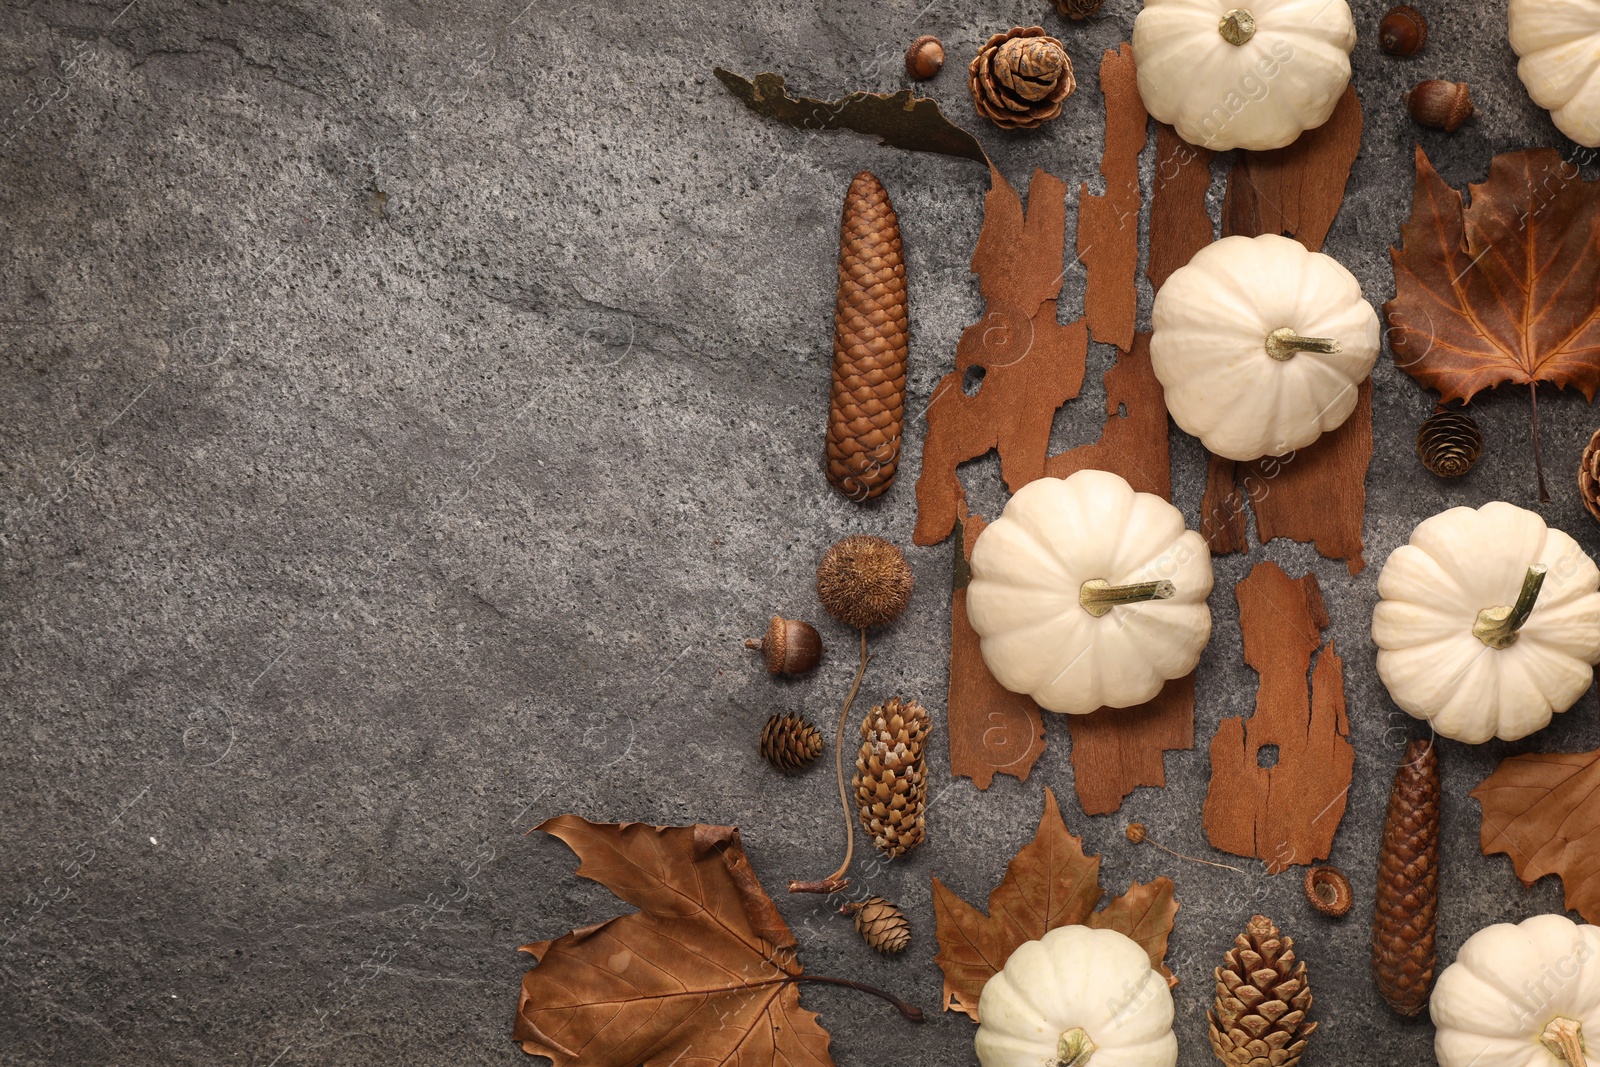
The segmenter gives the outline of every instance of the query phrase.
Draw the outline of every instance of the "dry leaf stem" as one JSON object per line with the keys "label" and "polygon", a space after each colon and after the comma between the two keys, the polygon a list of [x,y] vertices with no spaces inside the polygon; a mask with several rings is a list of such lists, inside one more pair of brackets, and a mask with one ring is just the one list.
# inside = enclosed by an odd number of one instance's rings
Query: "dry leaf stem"
{"label": "dry leaf stem", "polygon": [[851,988],[876,996],[893,1004],[903,1017],[912,1022],[921,1023],[925,1021],[925,1015],[921,1009],[905,1002],[885,991],[869,985],[850,980],[805,974],[787,977],[784,982],[818,982]]}
{"label": "dry leaf stem", "polygon": [[809,882],[792,880],[788,887],[790,892],[833,893],[845,889],[850,883],[845,876],[853,860],[855,818],[852,811],[843,771],[843,756],[850,711],[857,696],[870,658],[867,651],[867,631],[863,627],[860,631],[860,660],[853,684],[845,700],[841,713],[836,737],[835,754],[836,774],[847,833],[847,845],[844,860],[835,872],[823,880]]}

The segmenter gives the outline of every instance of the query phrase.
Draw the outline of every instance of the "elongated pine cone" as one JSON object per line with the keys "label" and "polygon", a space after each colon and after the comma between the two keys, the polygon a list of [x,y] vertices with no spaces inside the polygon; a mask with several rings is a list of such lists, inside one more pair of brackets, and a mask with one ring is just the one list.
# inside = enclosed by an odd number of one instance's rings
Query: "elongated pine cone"
{"label": "elongated pine cone", "polygon": [[1304,962],[1297,962],[1291,937],[1282,936],[1277,926],[1267,917],[1256,914],[1225,956],[1223,965],[1215,970],[1216,998],[1209,1016],[1211,1045],[1218,1059],[1228,1067],[1292,1067],[1301,1060],[1307,1040],[1319,1024],[1306,1020],[1313,1001]]}
{"label": "elongated pine cone", "polygon": [[1463,412],[1440,409],[1429,415],[1420,425],[1416,440],[1417,453],[1425,468],[1443,478],[1458,477],[1467,473],[1474,467],[1482,451],[1483,438],[1474,420]]}
{"label": "elongated pine cone", "polygon": [[763,758],[776,769],[787,774],[794,774],[804,769],[817,759],[823,748],[822,734],[812,723],[800,716],[784,714],[771,716],[763,728],[760,738],[759,749]]}
{"label": "elongated pine cone", "polygon": [[969,86],[977,112],[1005,129],[1033,128],[1059,116],[1064,101],[1076,88],[1072,64],[1060,40],[1046,34],[1042,27],[1017,28],[992,36],[969,65]]}
{"label": "elongated pine cone", "polygon": [[1578,478],[1581,498],[1586,509],[1595,519],[1600,520],[1600,430],[1596,430],[1583,454]]}
{"label": "elongated pine cone", "polygon": [[863,901],[847,903],[840,910],[841,914],[853,915],[856,930],[869,946],[884,954],[898,954],[909,946],[911,938],[910,924],[900,909],[882,897],[874,896]]}
{"label": "elongated pine cone", "polygon": [[892,858],[915,848],[924,838],[927,783],[925,760],[925,742],[931,730],[931,718],[920,702],[895,697],[869,711],[861,726],[861,741],[853,782],[862,826],[872,837],[873,845]]}
{"label": "elongated pine cone", "polygon": [[1440,836],[1440,779],[1436,746],[1431,739],[1410,742],[1392,787],[1380,850],[1372,942],[1372,969],[1378,992],[1398,1014],[1417,1016],[1427,1004],[1436,969],[1435,936],[1437,914]]}
{"label": "elongated pine cone", "polygon": [[874,175],[863,170],[849,186],[841,224],[830,409],[826,441],[826,474],[832,486],[851,500],[864,501],[884,493],[895,479],[902,437],[908,341],[906,278],[898,220],[886,190]]}

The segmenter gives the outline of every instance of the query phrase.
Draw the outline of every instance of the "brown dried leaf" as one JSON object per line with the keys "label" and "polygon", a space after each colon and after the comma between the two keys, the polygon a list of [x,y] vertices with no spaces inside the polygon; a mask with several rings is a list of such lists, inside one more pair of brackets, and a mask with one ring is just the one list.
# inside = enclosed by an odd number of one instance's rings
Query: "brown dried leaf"
{"label": "brown dried leaf", "polygon": [[799,1067],[832,1067],[828,1035],[812,1012],[802,1009],[794,980],[801,974],[794,937],[749,865],[736,828],[719,826],[658,827],[639,823],[595,824],[570,814],[545,821],[539,828],[566,842],[582,860],[578,874],[598,882],[641,910],[546,941],[521,947],[540,961],[524,978],[513,1035],[528,1053],[552,1058],[556,1066],[625,1067],[695,1063],[753,1067],[781,1061]]}
{"label": "brown dried leaf", "polygon": [[990,161],[976,139],[946,117],[934,99],[914,96],[910,88],[891,94],[856,92],[831,102],[789,95],[783,76],[769,72],[756,75],[753,81],[721,68],[714,68],[717,78],[752,111],[802,130],[849,130],[881,138],[879,144],[910,150],[936,153],[969,159],[988,165]]}
{"label": "brown dried leaf", "polygon": [[939,964],[945,975],[943,1003],[945,1010],[958,1010],[977,1021],[979,997],[985,985],[1018,946],[1060,926],[1080,924],[1120,931],[1145,946],[1153,966],[1176,985],[1163,960],[1178,905],[1171,880],[1162,877],[1146,885],[1136,884],[1098,913],[1093,910],[1105,893],[1099,884],[1100,857],[1085,857],[1081,840],[1065,829],[1054,794],[1047,788],[1045,809],[1035,838],[1012,858],[1005,877],[990,895],[987,916],[933,878]]}
{"label": "brown dried leaf", "polygon": [[1530,886],[1545,875],[1556,874],[1563,880],[1566,908],[1577,911],[1589,923],[1600,923],[1600,750],[1573,754],[1528,754],[1508,758],[1469,795],[1482,804],[1481,849],[1484,854],[1507,853],[1524,885]]}

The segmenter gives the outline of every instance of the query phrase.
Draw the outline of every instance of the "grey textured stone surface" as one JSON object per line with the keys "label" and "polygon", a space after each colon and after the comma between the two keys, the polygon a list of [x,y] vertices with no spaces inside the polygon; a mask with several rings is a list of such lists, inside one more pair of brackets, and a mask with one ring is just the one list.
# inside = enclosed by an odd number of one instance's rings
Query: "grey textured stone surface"
{"label": "grey textured stone surface", "polygon": [[[892,191],[904,226],[913,300],[912,411],[919,411],[981,305],[967,271],[986,187],[981,167],[771,126],[738,107],[709,69],[780,70],[807,93],[901,86],[900,50],[920,32],[943,37],[951,65],[929,88],[1021,185],[1033,167],[1097,184],[1100,52],[1129,34],[1135,0],[1109,0],[1101,18],[1068,26],[1041,0],[987,4],[866,0],[576,4],[562,0],[349,4],[42,0],[0,9],[1,509],[0,1063],[524,1063],[509,1037],[525,943],[619,911],[559,844],[523,831],[564,810],[603,820],[737,822],[768,886],[831,869],[839,842],[828,773],[781,781],[755,758],[754,736],[770,709],[801,709],[826,722],[848,682],[850,634],[818,617],[810,574],[826,544],[858,530],[909,543],[923,425],[912,423],[901,483],[877,506],[835,498],[820,474],[837,214],[850,175],[870,166]],[[1062,724],[1029,782],[953,783],[939,742],[929,845],[869,879],[911,913],[917,938],[906,958],[879,960],[818,899],[779,897],[813,971],[883,984],[933,1010],[938,1003],[929,874],[981,902],[1055,788],[1112,887],[1169,873],[1184,904],[1172,948],[1183,1063],[1204,1063],[1209,967],[1253,910],[1268,911],[1299,939],[1318,991],[1311,1064],[1427,1063],[1431,1027],[1390,1016],[1367,980],[1368,904],[1386,787],[1409,723],[1385,698],[1366,634],[1378,566],[1418,520],[1451,503],[1534,502],[1525,394],[1489,396],[1475,408],[1490,445],[1476,473],[1445,486],[1419,469],[1409,443],[1430,399],[1381,360],[1363,574],[1287,542],[1217,562],[1216,634],[1199,674],[1198,750],[1168,756],[1169,788],[1137,792],[1118,816],[1089,819],[1075,808]],[[1249,711],[1256,681],[1241,661],[1232,585],[1261,557],[1320,576],[1346,663],[1358,773],[1335,853],[1363,903],[1341,924],[1311,915],[1294,874],[1240,876],[1128,847],[1121,827],[1136,818],[1172,849],[1209,856],[1198,813],[1209,775],[1204,748],[1222,716]],[[1564,143],[1517,83],[1500,1],[1428,4],[1433,43],[1406,62],[1376,49],[1376,0],[1360,0],[1356,79],[1367,110],[1363,152],[1327,250],[1353,268],[1376,303],[1393,292],[1386,252],[1409,201],[1412,144],[1420,138],[1450,182],[1481,180],[1495,151]],[[1600,741],[1595,697],[1521,745],[1448,746],[1442,958],[1481,925],[1561,907],[1554,879],[1524,891],[1503,857],[1481,858],[1471,788],[1508,751],[1588,748]],[[961,67],[987,33],[1038,20],[1062,34],[1085,83],[1057,124],[1009,137],[975,122]],[[806,989],[845,1065],[972,1063],[970,1022],[937,1013],[920,1029],[846,990]],[[950,547],[910,550],[919,582],[910,615],[877,641],[867,694],[913,693],[943,708]],[[1548,391],[1542,411],[1555,502],[1541,512],[1600,551],[1570,478],[1596,416],[1577,396]],[[816,619],[835,654],[809,679],[774,684],[739,645],[774,610]],[[1469,80],[1481,112],[1453,138],[1411,125],[1400,92],[1424,75]],[[1057,447],[1095,435],[1108,352],[1096,349],[1084,394],[1057,417]],[[1174,431],[1176,500],[1195,517],[1204,469],[1199,447]],[[1002,497],[992,460],[966,470],[974,503],[993,515]],[[1082,276],[1071,272],[1062,313],[1076,316]]]}

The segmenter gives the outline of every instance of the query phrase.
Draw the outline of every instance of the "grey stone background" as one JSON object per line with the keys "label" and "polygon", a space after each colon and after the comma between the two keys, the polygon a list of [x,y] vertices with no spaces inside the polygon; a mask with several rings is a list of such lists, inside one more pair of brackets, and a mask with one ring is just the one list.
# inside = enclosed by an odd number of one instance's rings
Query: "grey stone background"
{"label": "grey stone background", "polygon": [[[1096,187],[1101,125],[1097,57],[1129,35],[1136,2],[1111,0],[1094,21],[1067,25],[1044,1],[864,0],[578,4],[560,0],[350,4],[39,0],[0,8],[0,218],[4,239],[0,802],[0,1063],[524,1063],[509,1037],[526,943],[620,911],[558,843],[524,831],[560,811],[606,820],[736,822],[767,885],[831,870],[841,837],[828,773],[781,781],[754,754],[758,725],[776,708],[829,719],[850,678],[849,633],[819,616],[810,575],[825,546],[851,531],[910,541],[923,425],[911,423],[902,480],[882,503],[860,508],[831,494],[819,471],[839,204],[851,174],[870,166],[892,191],[904,227],[914,315],[910,408],[918,412],[980,306],[968,269],[986,185],[981,167],[765,124],[728,97],[709,69],[778,70],[814,94],[901,87],[900,51],[921,32],[944,38],[951,68],[927,87],[1021,186],[1035,165]],[[1365,573],[1285,542],[1217,562],[1216,633],[1199,673],[1198,750],[1168,756],[1169,787],[1137,792],[1117,816],[1088,819],[1075,806],[1062,724],[1031,778],[980,792],[948,776],[944,742],[935,745],[930,843],[864,881],[910,911],[917,939],[904,959],[877,959],[819,899],[778,896],[812,972],[874,981],[931,1010],[920,1029],[849,991],[808,987],[842,1065],[972,1063],[970,1022],[939,1014],[929,875],[980,903],[1034,827],[1050,785],[1114,889],[1167,873],[1183,901],[1172,949],[1183,1063],[1205,1063],[1209,968],[1253,910],[1276,916],[1310,961],[1321,1025],[1306,1063],[1428,1063],[1431,1027],[1391,1016],[1367,979],[1368,904],[1386,789],[1409,725],[1377,683],[1367,631],[1378,566],[1418,520],[1446,506],[1500,498],[1535,507],[1526,395],[1516,390],[1475,404],[1489,450],[1472,476],[1445,486],[1419,468],[1410,441],[1431,400],[1385,358],[1378,366]],[[1212,857],[1198,818],[1217,721],[1251,709],[1256,678],[1242,663],[1232,586],[1262,557],[1320,576],[1346,663],[1358,774],[1333,858],[1351,874],[1362,906],[1343,923],[1311,915],[1294,875],[1232,874],[1126,845],[1130,818],[1173,849]],[[1354,269],[1374,303],[1393,293],[1386,251],[1407,208],[1417,140],[1454,184],[1482,180],[1494,152],[1565,143],[1521,89],[1504,35],[1504,3],[1427,2],[1433,43],[1410,61],[1379,53],[1377,0],[1359,0],[1355,80],[1367,110],[1363,152],[1327,250]],[[1561,908],[1555,879],[1524,891],[1504,857],[1481,858],[1471,788],[1509,751],[1585,749],[1600,743],[1595,697],[1520,745],[1448,745],[1442,960],[1480,925]],[[1038,21],[1064,37],[1084,82],[1061,120],[1036,134],[1004,135],[974,118],[961,67],[989,32]],[[915,694],[943,712],[950,547],[909,550],[920,583],[907,618],[878,640],[866,695]],[[1552,388],[1542,408],[1554,501],[1540,512],[1600,552],[1571,482],[1596,413]],[[738,643],[777,611],[816,619],[836,656],[799,682],[773,683]],[[1399,97],[1424,75],[1468,80],[1481,111],[1454,137],[1413,126]],[[1097,434],[1109,351],[1096,348],[1084,393],[1056,418],[1058,449]],[[1176,500],[1196,518],[1204,465],[1196,444],[1174,431]],[[974,504],[993,515],[1003,498],[993,460],[965,469]],[[1077,316],[1082,274],[1072,271],[1062,315]]]}

